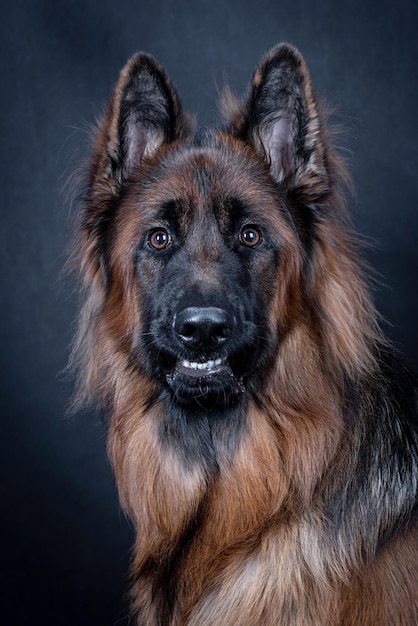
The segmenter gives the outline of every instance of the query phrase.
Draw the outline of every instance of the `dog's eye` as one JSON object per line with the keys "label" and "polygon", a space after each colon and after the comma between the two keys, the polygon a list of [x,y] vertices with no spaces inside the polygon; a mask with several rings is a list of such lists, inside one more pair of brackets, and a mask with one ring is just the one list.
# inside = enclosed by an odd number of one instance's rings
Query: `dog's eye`
{"label": "dog's eye", "polygon": [[162,228],[158,228],[151,232],[148,238],[149,246],[158,251],[164,250],[171,242],[171,238],[167,230]]}
{"label": "dog's eye", "polygon": [[253,248],[257,246],[261,241],[262,237],[260,231],[256,227],[252,226],[246,226],[241,229],[240,235],[240,240],[243,245],[247,247]]}

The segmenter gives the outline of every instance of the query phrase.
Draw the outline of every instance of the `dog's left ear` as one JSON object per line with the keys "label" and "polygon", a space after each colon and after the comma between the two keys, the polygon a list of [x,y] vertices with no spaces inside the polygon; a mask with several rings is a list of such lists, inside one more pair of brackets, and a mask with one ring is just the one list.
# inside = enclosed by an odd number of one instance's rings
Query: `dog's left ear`
{"label": "dog's left ear", "polygon": [[305,63],[299,52],[290,45],[281,44],[264,57],[253,75],[249,94],[245,102],[237,105],[228,92],[221,102],[225,116],[229,121],[231,134],[252,145],[263,159],[269,164],[272,177],[278,182],[288,181],[293,186],[308,185],[317,183],[319,178],[324,183],[327,178],[320,121],[312,91],[309,74]]}

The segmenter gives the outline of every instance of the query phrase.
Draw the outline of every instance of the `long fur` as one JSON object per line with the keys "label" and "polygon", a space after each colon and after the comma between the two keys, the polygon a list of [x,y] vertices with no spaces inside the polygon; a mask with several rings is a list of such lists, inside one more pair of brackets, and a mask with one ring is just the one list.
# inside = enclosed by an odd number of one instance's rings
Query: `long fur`
{"label": "long fur", "polygon": [[[98,127],[77,232],[74,261],[80,272],[83,300],[72,360],[78,371],[77,407],[91,399],[108,414],[108,452],[116,477],[121,503],[137,530],[131,571],[133,608],[137,625],[184,626],[288,626],[410,626],[418,621],[416,506],[418,457],[416,378],[399,363],[382,336],[364,278],[343,202],[344,168],[330,144],[304,61],[295,49],[283,44],[272,50],[257,67],[246,99],[240,102],[227,93],[222,102],[224,129],[197,136],[164,70],[148,55],[136,54],[123,69],[108,109]],[[235,326],[229,344],[230,377],[214,374],[200,381],[199,397],[189,378],[176,377],[176,366],[190,354],[172,335],[183,301],[193,305],[232,309]],[[259,247],[249,251],[232,242],[233,220],[247,224],[259,223],[264,237]],[[168,251],[149,250],[149,232],[168,224],[177,233]],[[174,373],[161,371],[175,357]]]}

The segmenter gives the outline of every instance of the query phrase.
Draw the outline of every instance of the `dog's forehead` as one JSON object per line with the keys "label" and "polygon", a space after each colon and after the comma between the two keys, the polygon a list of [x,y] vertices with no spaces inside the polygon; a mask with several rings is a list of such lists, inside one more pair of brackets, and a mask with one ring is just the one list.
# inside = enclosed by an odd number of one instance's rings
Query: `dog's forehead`
{"label": "dog's forehead", "polygon": [[233,212],[257,210],[261,206],[271,205],[273,211],[277,212],[278,199],[280,194],[269,176],[267,167],[247,149],[237,142],[233,147],[223,143],[208,147],[200,147],[188,146],[168,152],[157,165],[147,186],[148,195],[152,196],[153,203],[156,208],[179,202],[182,206],[183,215],[188,212],[190,219],[207,215],[208,211],[215,211],[219,217],[226,216]]}

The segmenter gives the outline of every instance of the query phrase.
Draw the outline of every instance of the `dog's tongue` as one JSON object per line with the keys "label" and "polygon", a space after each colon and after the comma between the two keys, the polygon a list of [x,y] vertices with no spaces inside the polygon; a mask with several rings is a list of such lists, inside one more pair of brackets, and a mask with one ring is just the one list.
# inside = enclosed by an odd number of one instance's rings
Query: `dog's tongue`
{"label": "dog's tongue", "polygon": [[215,360],[210,360],[203,362],[196,362],[185,360],[178,361],[175,368],[175,374],[189,377],[200,378],[216,374],[222,371],[230,371],[229,365],[228,365],[226,360],[220,358]]}

